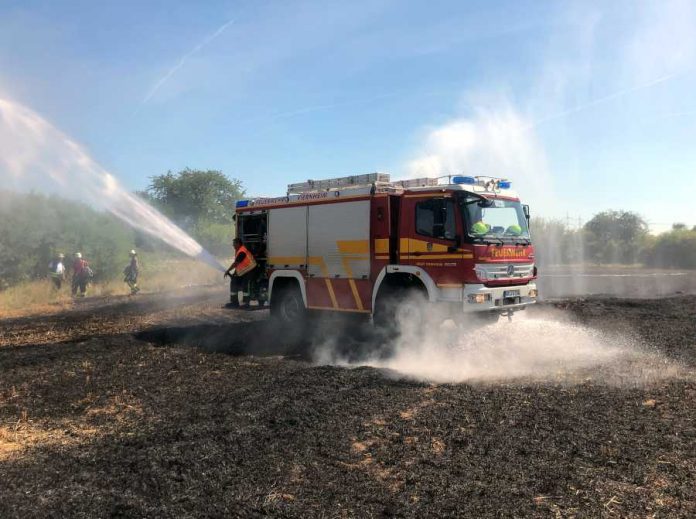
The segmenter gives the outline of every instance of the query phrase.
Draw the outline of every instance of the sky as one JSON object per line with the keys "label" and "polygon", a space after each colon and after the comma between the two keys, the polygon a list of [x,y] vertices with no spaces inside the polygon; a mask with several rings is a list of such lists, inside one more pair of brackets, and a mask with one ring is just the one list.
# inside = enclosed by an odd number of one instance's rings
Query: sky
{"label": "sky", "polygon": [[378,171],[391,173],[393,179],[462,173],[508,177],[535,215],[585,221],[601,209],[637,210],[659,231],[677,221],[696,226],[696,6],[691,0],[631,1],[369,1],[178,1],[174,0],[68,1],[0,0],[0,96],[35,110],[88,150],[91,156],[132,190],[146,188],[151,176],[184,168],[217,169],[243,181],[249,195],[281,195],[289,182]]}

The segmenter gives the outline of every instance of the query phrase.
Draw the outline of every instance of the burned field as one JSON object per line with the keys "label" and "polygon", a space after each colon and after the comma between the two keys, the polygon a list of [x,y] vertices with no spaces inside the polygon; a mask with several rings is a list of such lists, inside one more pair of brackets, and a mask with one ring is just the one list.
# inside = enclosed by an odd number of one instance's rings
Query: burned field
{"label": "burned field", "polygon": [[524,378],[435,384],[376,368],[323,366],[313,362],[313,341],[289,340],[270,328],[262,313],[228,313],[218,308],[221,295],[213,291],[162,299],[154,297],[92,304],[53,316],[0,320],[0,516],[162,517],[175,516],[532,516],[694,516],[696,505],[696,297],[686,296],[657,300],[577,299],[555,303],[561,313],[594,329],[632,333],[646,350],[680,367],[678,371],[645,381],[611,380],[602,366],[584,370],[580,379],[528,380]]}

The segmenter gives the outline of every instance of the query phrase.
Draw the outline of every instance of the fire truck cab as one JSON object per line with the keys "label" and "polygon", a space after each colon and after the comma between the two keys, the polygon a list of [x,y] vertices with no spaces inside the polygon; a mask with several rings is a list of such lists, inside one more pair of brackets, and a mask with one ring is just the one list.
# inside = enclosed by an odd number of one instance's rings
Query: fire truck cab
{"label": "fire truck cab", "polygon": [[414,299],[425,309],[428,303],[446,307],[452,316],[474,314],[496,319],[499,314],[510,314],[535,302],[537,295],[534,252],[529,231],[529,212],[506,179],[488,177],[452,176],[392,182],[385,172],[290,184],[286,196],[238,201],[236,208],[237,234],[254,255],[262,271],[260,279],[261,293],[269,301],[272,314],[284,322],[302,320],[309,311],[363,313],[383,322],[393,317],[390,309],[400,300]]}

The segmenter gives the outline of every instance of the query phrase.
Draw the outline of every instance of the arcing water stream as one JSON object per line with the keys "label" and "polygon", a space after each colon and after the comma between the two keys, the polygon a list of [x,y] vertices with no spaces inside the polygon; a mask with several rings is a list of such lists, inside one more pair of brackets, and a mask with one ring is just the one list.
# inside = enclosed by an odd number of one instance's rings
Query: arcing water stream
{"label": "arcing water stream", "polygon": [[197,242],[163,215],[138,197],[124,189],[116,178],[90,157],[79,145],[32,110],[13,102],[0,98],[0,177],[3,187],[40,188],[44,187],[71,198],[77,198],[99,208],[107,210],[131,226],[158,238],[189,256],[196,258],[219,270],[225,271],[217,260]]}

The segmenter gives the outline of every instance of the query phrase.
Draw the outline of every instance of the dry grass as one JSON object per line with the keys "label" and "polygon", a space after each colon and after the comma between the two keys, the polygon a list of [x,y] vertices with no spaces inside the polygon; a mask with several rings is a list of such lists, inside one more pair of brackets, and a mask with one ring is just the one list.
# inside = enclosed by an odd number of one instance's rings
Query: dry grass
{"label": "dry grass", "polygon": [[[20,283],[0,293],[0,317],[12,317],[42,313],[52,313],[61,311],[73,304],[71,293],[70,281],[65,282],[60,290],[56,290],[49,279]],[[139,283],[142,293],[153,293],[180,288],[191,285],[200,285],[216,283],[222,283],[222,274],[207,266],[193,260],[181,259],[147,263],[143,265]],[[129,294],[130,290],[125,283],[119,279],[89,284],[87,297],[99,297],[122,296]]]}

